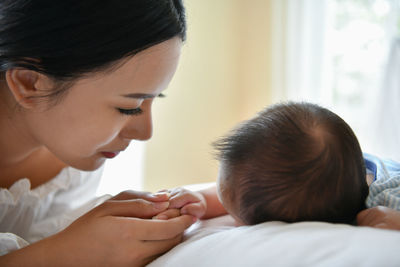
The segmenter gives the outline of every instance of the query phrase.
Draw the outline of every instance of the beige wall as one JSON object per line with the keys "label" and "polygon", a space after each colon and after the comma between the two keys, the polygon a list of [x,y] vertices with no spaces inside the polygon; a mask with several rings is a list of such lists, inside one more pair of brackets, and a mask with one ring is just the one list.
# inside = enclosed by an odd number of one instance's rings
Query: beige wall
{"label": "beige wall", "polygon": [[217,162],[213,159],[211,142],[224,134],[240,120],[248,118],[270,103],[271,72],[270,67],[270,16],[270,0],[186,0],[188,27],[188,36],[177,72],[170,86],[165,92],[168,98],[156,100],[153,107],[154,136],[146,145],[144,173],[144,189],[151,191],[188,184],[215,181],[218,168]]}

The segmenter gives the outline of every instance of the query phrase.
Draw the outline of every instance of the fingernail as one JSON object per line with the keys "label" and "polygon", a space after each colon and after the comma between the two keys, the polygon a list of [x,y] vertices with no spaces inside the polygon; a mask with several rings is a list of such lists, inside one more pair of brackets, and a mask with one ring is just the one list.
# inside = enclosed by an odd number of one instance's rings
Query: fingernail
{"label": "fingernail", "polygon": [[160,210],[164,210],[168,208],[169,204],[169,202],[153,202],[154,209],[155,208]]}
{"label": "fingernail", "polygon": [[198,218],[194,216],[193,217],[193,223],[197,222]]}

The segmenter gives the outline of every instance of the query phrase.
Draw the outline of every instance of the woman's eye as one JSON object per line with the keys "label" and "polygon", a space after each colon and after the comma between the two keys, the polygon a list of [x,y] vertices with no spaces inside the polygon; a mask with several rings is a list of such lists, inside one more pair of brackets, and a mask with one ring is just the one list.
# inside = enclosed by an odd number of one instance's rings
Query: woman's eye
{"label": "woman's eye", "polygon": [[126,115],[138,115],[142,113],[144,111],[140,108],[132,109],[125,109],[117,108],[120,113]]}

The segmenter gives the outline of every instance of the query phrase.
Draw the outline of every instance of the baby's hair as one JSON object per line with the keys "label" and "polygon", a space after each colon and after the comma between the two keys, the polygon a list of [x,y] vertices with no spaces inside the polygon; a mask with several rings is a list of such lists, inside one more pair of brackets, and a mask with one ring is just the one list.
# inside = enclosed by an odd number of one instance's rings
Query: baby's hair
{"label": "baby's hair", "polygon": [[274,105],[260,112],[256,117],[241,124],[228,135],[214,143],[220,161],[229,174],[225,181],[229,189],[226,193],[233,204],[236,215],[246,224],[255,224],[267,221],[276,220],[289,222],[304,221],[322,221],[338,223],[351,223],[359,211],[366,207],[364,203],[368,193],[368,187],[366,183],[364,162],[360,146],[354,133],[344,120],[332,112],[315,104],[289,102]]}

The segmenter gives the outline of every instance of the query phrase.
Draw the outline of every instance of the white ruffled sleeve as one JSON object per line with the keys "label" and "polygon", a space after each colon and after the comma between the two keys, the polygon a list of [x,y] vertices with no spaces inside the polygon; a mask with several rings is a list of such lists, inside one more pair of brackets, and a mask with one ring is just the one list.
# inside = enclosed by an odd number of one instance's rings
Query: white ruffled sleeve
{"label": "white ruffled sleeve", "polygon": [[0,233],[0,256],[4,255],[15,250],[22,248],[28,245],[29,245],[29,243],[20,237],[12,233]]}
{"label": "white ruffled sleeve", "polygon": [[91,172],[85,172],[70,167],[66,167],[57,176],[48,182],[36,188],[31,189],[31,185],[29,180],[25,178],[17,181],[9,188],[0,188],[0,251],[2,255],[30,244],[57,233],[62,230],[79,217],[94,207],[107,200],[110,196],[95,197],[95,193],[102,174],[102,168]]}

